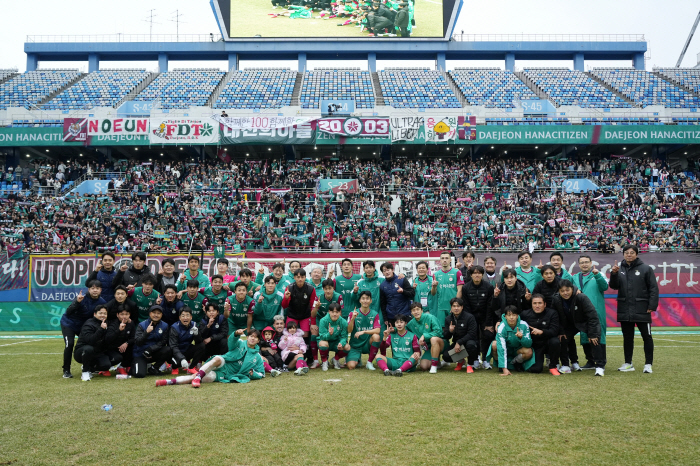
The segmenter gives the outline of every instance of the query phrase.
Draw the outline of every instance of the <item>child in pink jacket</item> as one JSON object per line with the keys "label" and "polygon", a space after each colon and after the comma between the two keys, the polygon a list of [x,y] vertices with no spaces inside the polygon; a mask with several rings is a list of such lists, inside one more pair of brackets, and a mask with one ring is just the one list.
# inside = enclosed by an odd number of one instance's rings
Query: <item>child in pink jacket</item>
{"label": "child in pink jacket", "polygon": [[283,335],[279,343],[279,347],[282,351],[282,359],[289,369],[296,369],[294,374],[298,376],[305,375],[309,369],[304,359],[304,354],[306,351],[306,345],[304,341],[304,332],[298,328],[298,324],[292,320],[287,323],[287,329],[283,331]]}

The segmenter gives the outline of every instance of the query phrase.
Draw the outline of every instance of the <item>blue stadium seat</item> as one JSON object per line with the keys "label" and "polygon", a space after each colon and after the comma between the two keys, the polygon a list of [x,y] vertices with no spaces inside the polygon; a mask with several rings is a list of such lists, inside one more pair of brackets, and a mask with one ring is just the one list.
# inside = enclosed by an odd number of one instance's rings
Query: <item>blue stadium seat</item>
{"label": "blue stadium seat", "polygon": [[422,69],[400,69],[396,70],[388,69],[378,73],[379,80],[385,104],[397,108],[461,108],[461,104],[449,86],[441,71]]}
{"label": "blue stadium seat", "polygon": [[15,76],[0,86],[0,109],[6,109],[9,107],[24,107],[28,109],[52,93],[79,77],[81,73],[77,70],[38,70],[36,71],[28,72]]}
{"label": "blue stadium seat", "polygon": [[249,69],[241,71],[232,71],[229,80],[222,90],[214,105],[215,109],[255,109],[278,108],[290,106],[296,80],[297,73],[286,69]]}
{"label": "blue stadium seat", "polygon": [[573,106],[579,106],[585,108],[631,108],[630,104],[581,71],[574,71],[564,68],[533,68],[524,70],[526,76],[555,101],[560,105]]}
{"label": "blue stadium seat", "polygon": [[209,98],[226,74],[220,70],[210,69],[197,69],[177,70],[163,73],[144,89],[134,100],[139,101],[160,101],[160,108],[167,109],[181,109],[193,106],[205,106]]}
{"label": "blue stadium seat", "polygon": [[535,100],[539,98],[524,83],[517,78],[513,72],[494,68],[457,68],[449,73],[469,103],[476,106],[483,106],[489,108],[516,108],[515,101],[520,100]]}
{"label": "blue stadium seat", "polygon": [[667,108],[696,108],[700,106],[700,98],[693,95],[679,88],[651,73],[644,71],[633,69],[594,68],[593,74],[629,98],[645,107],[652,105],[662,105]]}
{"label": "blue stadium seat", "polygon": [[89,109],[97,106],[102,107],[112,107],[120,101],[135,87],[150,75],[144,70],[101,70],[90,74],[79,82],[65,90],[42,107],[47,110]]}
{"label": "blue stadium seat", "polygon": [[370,73],[366,71],[354,70],[313,70],[305,73],[300,100],[301,108],[319,108],[321,100],[331,99],[354,100],[356,108],[373,108],[375,104],[374,93]]}

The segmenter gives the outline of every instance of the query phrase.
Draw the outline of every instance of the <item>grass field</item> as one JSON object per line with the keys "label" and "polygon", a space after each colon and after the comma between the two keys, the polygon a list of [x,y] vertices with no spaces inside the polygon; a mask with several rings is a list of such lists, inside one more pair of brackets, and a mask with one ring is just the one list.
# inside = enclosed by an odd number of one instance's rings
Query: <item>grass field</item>
{"label": "grass field", "polygon": [[[563,376],[520,374],[502,378],[494,371],[477,371],[472,375],[443,368],[437,375],[419,373],[397,378],[384,377],[380,371],[313,370],[304,378],[287,374],[242,385],[205,384],[197,391],[188,386],[154,388],[155,378],[121,380],[99,377],[88,383],[79,381],[79,365],[73,365],[74,380],[62,380],[60,366],[62,345],[59,339],[0,339],[0,421],[0,464],[237,464],[244,465],[311,464],[470,464],[548,465],[647,464],[685,465],[699,464],[700,446],[700,374],[694,363],[700,355],[700,335],[657,331],[654,375],[643,374],[642,338],[637,337],[634,374],[615,371],[622,361],[621,336],[608,336],[608,367],[604,378],[594,377],[590,371]],[[100,409],[107,402],[115,407],[109,413]]]}
{"label": "grass field", "polygon": [[[360,28],[350,25],[340,27],[336,25],[345,21],[338,18],[333,18],[326,20],[318,18],[320,12],[314,10],[313,19],[291,19],[287,17],[281,17],[273,18],[269,13],[280,13],[281,7],[273,11],[271,2],[266,0],[237,0],[232,2],[231,37],[252,37],[259,35],[264,38],[285,38],[289,37],[318,38],[368,37],[367,32],[360,32]],[[413,31],[411,37],[443,37],[442,0],[415,0],[415,15],[416,27]]]}

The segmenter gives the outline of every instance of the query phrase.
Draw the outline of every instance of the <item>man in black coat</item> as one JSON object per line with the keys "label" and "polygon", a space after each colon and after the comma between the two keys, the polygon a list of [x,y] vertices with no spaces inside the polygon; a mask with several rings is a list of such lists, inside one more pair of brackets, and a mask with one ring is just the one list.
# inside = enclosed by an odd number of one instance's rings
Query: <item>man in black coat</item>
{"label": "man in black coat", "polygon": [[602,331],[596,309],[588,297],[582,293],[575,294],[576,289],[570,280],[560,280],[559,293],[553,297],[553,306],[558,313],[559,317],[561,349],[560,357],[561,361],[560,373],[565,374],[572,373],[568,363],[570,358],[574,371],[580,371],[574,336],[581,331],[586,333],[592,346],[592,351],[595,367],[595,376],[604,376],[604,368],[605,364],[600,339]]}
{"label": "man in black coat", "polygon": [[521,322],[525,322],[530,329],[530,333],[532,341],[532,348],[535,354],[535,362],[528,370],[528,372],[535,373],[542,373],[544,362],[544,355],[546,354],[550,357],[549,372],[553,375],[558,376],[560,374],[556,367],[560,355],[559,324],[559,319],[557,311],[551,308],[546,307],[545,299],[543,295],[535,293],[532,297],[532,309],[526,310],[521,313]]}
{"label": "man in black coat", "polygon": [[[486,362],[486,355],[493,340],[494,336],[494,332],[487,332],[485,329],[487,316],[491,311],[494,292],[494,288],[490,283],[483,279],[485,271],[482,266],[477,265],[469,268],[470,277],[462,287],[462,298],[464,301],[464,310],[474,316],[478,325],[478,339],[482,356],[482,360]],[[478,360],[475,363],[475,368],[481,367]],[[490,368],[487,362],[483,368]]]}
{"label": "man in black coat", "polygon": [[409,19],[409,13],[407,7],[408,3],[404,2],[398,4],[400,8],[396,15],[394,24],[396,33],[399,37],[406,38],[410,37],[410,30],[408,29]]}
{"label": "man in black coat", "polygon": [[129,290],[141,286],[141,281],[146,275],[150,274],[149,268],[145,266],[146,256],[145,252],[137,252],[132,255],[132,266],[128,268],[126,263],[122,264],[119,271],[114,278],[113,288],[115,288],[119,285],[123,285]]}
{"label": "man in black coat", "polygon": [[[478,335],[478,325],[473,315],[463,310],[463,300],[460,298],[454,298],[450,301],[451,309],[451,313],[446,317],[443,329],[443,338],[451,343],[445,347],[443,353],[443,360],[446,362],[457,362],[449,355],[449,351],[454,349],[457,354],[464,348],[468,352],[467,369],[467,373],[472,373],[474,361],[478,359],[479,347],[477,343]],[[455,370],[460,370],[464,362],[462,359]]]}
{"label": "man in black coat", "polygon": [[616,260],[611,272],[609,285],[611,289],[618,290],[617,303],[617,320],[620,324],[623,335],[623,345],[625,362],[618,370],[624,372],[630,372],[635,370],[632,361],[634,346],[634,329],[636,325],[639,330],[643,340],[645,357],[644,373],[652,373],[653,354],[654,346],[651,332],[652,312],[656,312],[659,301],[659,290],[654,271],[639,259],[637,246],[627,244],[623,249],[624,262],[618,267]]}
{"label": "man in black coat", "polygon": [[394,30],[394,16],[389,9],[378,1],[373,2],[374,19],[372,23],[370,32],[376,35],[384,33],[384,29]]}

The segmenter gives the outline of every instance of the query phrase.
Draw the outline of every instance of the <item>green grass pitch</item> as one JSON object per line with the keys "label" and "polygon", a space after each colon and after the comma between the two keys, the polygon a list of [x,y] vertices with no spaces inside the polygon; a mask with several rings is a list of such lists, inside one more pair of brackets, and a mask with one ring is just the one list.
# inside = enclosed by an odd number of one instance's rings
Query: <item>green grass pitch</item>
{"label": "green grass pitch", "polygon": [[[307,19],[291,19],[287,17],[281,17],[273,18],[269,13],[279,13],[281,8],[273,9],[270,0],[236,0],[232,5],[231,31],[230,36],[234,38],[239,37],[252,37],[259,35],[263,38],[355,38],[369,37],[367,32],[360,32],[360,28],[351,25],[345,26],[337,26],[338,23],[343,23],[346,19],[332,18],[326,20],[318,18],[320,11],[313,11],[313,18]],[[413,31],[411,37],[431,37],[436,38],[443,37],[442,0],[416,0],[414,18],[417,26]]]}
{"label": "green grass pitch", "polygon": [[[436,376],[425,373],[405,374],[402,378],[384,377],[380,371],[314,370],[302,378],[289,374],[244,384],[203,384],[199,391],[187,386],[154,387],[155,378],[120,380],[98,376],[90,382],[80,382],[79,364],[73,363],[74,380],[61,379],[61,339],[0,339],[0,465],[124,464],[253,465],[382,465],[391,464],[414,465],[464,464],[553,465],[698,464],[700,451],[700,374],[695,363],[700,355],[700,336],[657,331],[654,374],[643,374],[642,341],[637,336],[634,373],[616,372],[622,361],[622,337],[608,336],[608,365],[605,378],[594,377],[591,370],[562,376],[519,374],[501,378],[496,371],[479,370],[471,375],[444,368]],[[113,404],[113,411],[104,412],[102,404]]]}

